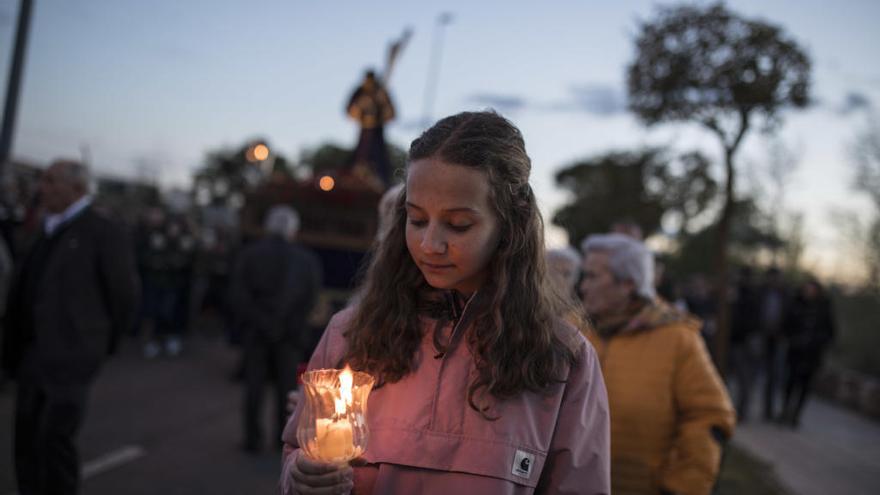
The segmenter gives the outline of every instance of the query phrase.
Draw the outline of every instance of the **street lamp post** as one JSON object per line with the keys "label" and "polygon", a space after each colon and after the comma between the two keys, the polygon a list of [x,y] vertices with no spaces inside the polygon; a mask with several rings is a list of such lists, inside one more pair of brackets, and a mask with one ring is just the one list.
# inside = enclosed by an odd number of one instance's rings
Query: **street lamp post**
{"label": "street lamp post", "polygon": [[436,97],[437,86],[441,59],[443,32],[443,28],[452,21],[452,13],[445,12],[438,15],[435,26],[434,37],[429,65],[428,80],[427,79],[424,101],[422,125],[426,129],[431,123],[434,102]]}
{"label": "street lamp post", "polygon": [[0,178],[5,172],[6,164],[10,159],[13,136],[21,79],[22,75],[32,8],[33,0],[22,0],[19,12],[15,43],[11,65],[3,116],[2,127],[0,131]]}

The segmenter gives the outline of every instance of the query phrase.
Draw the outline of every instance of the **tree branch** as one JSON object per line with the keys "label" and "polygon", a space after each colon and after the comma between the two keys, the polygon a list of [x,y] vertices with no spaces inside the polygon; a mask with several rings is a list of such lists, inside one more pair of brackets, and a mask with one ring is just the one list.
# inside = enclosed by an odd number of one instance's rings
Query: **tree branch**
{"label": "tree branch", "polygon": [[727,136],[723,129],[719,125],[716,118],[714,117],[708,117],[701,120],[702,124],[707,128],[718,135],[721,141],[723,147],[727,150],[728,149]]}
{"label": "tree branch", "polygon": [[750,126],[749,109],[745,108],[740,108],[740,127],[738,132],[732,143],[729,145],[728,152],[732,156],[740,144]]}

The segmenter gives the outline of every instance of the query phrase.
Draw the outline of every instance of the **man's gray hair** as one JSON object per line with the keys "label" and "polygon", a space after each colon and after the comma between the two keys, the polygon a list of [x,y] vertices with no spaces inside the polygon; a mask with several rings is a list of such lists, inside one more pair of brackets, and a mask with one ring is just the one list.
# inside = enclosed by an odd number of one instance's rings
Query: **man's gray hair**
{"label": "man's gray hair", "polygon": [[278,205],[271,208],[266,217],[264,224],[264,229],[268,234],[280,236],[284,238],[292,238],[298,232],[300,225],[300,218],[297,212],[293,208],[283,205]]}
{"label": "man's gray hair", "polygon": [[646,299],[654,299],[656,295],[654,284],[654,256],[644,243],[626,235],[613,233],[588,236],[581,244],[582,251],[586,255],[593,251],[608,253],[609,267],[615,278],[619,281],[630,281],[634,284],[637,295]]}
{"label": "man's gray hair", "polygon": [[87,194],[92,192],[93,188],[93,180],[90,168],[85,164],[76,160],[64,159],[54,160],[53,165],[61,165],[60,170],[64,180],[73,185],[80,187]]}

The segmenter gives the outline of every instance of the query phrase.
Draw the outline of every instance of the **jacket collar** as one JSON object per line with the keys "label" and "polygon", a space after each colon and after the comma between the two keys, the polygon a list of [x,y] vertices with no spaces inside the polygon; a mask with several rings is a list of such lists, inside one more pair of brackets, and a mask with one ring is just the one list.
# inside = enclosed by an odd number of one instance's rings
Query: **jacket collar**
{"label": "jacket collar", "polygon": [[84,195],[66,208],[63,212],[47,215],[43,223],[43,233],[46,237],[50,237],[60,231],[62,227],[68,224],[83,211],[92,204],[92,197],[88,195]]}
{"label": "jacket collar", "polygon": [[690,325],[698,323],[698,319],[687,313],[679,310],[659,298],[650,301],[640,300],[632,303],[621,313],[596,320],[596,329],[601,338],[609,338],[618,334],[631,334],[650,330],[671,324],[685,322]]}
{"label": "jacket collar", "polygon": [[[434,346],[438,352],[434,357],[438,359],[453,351],[460,341],[466,330],[476,318],[484,312],[490,290],[478,290],[466,300],[458,293],[454,291],[446,291],[445,297],[448,307],[447,317],[438,319],[436,323],[432,337]],[[453,326],[447,342],[443,343],[443,330],[451,322]]]}

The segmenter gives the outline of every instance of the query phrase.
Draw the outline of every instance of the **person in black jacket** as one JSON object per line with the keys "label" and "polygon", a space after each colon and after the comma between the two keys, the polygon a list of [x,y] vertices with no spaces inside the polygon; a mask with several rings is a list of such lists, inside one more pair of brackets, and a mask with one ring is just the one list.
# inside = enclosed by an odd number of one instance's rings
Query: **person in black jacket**
{"label": "person in black jacket", "polygon": [[138,285],[132,245],[122,229],[92,209],[88,187],[90,180],[88,168],[78,162],[60,160],[53,163],[42,176],[40,187],[41,201],[46,213],[41,233],[22,262],[10,294],[3,350],[3,368],[17,380],[14,451],[16,472],[20,495],[51,493],[78,493],[80,468],[75,438],[84,420],[89,390],[106,355],[114,351],[119,336],[133,324],[138,294]]}
{"label": "person in black jacket", "polygon": [[764,389],[763,412],[764,420],[769,421],[777,419],[777,402],[780,377],[785,366],[781,364],[784,358],[783,350],[786,346],[783,325],[790,297],[781,271],[776,267],[771,267],[766,270],[763,283],[759,290],[759,318],[758,322],[763,342],[763,353]]}
{"label": "person in black jacket", "polygon": [[231,283],[231,304],[243,333],[245,389],[244,400],[244,451],[259,452],[263,442],[263,434],[260,425],[263,387],[271,365],[274,371],[276,398],[276,437],[280,443],[281,434],[286,422],[286,408],[287,394],[296,387],[296,372],[298,363],[308,357],[303,354],[310,338],[307,320],[317,298],[322,278],[320,265],[316,256],[305,248],[292,242],[298,230],[299,218],[294,210],[286,206],[276,206],[269,211],[265,223],[266,237],[244,248],[237,259]]}
{"label": "person in black jacket", "polygon": [[816,371],[820,368],[825,351],[833,339],[835,326],[831,302],[818,280],[809,280],[803,284],[787,311],[783,326],[784,333],[788,340],[787,365],[787,375],[784,393],[784,404],[781,420],[793,427],[798,427],[803,408],[810,392],[811,384]]}
{"label": "person in black jacket", "polygon": [[748,419],[748,415],[755,376],[755,371],[759,366],[760,357],[757,348],[760,326],[760,295],[756,286],[751,268],[743,267],[739,269],[734,301],[731,306],[730,347],[730,378],[736,385],[735,405],[737,410],[738,422],[744,422]]}

